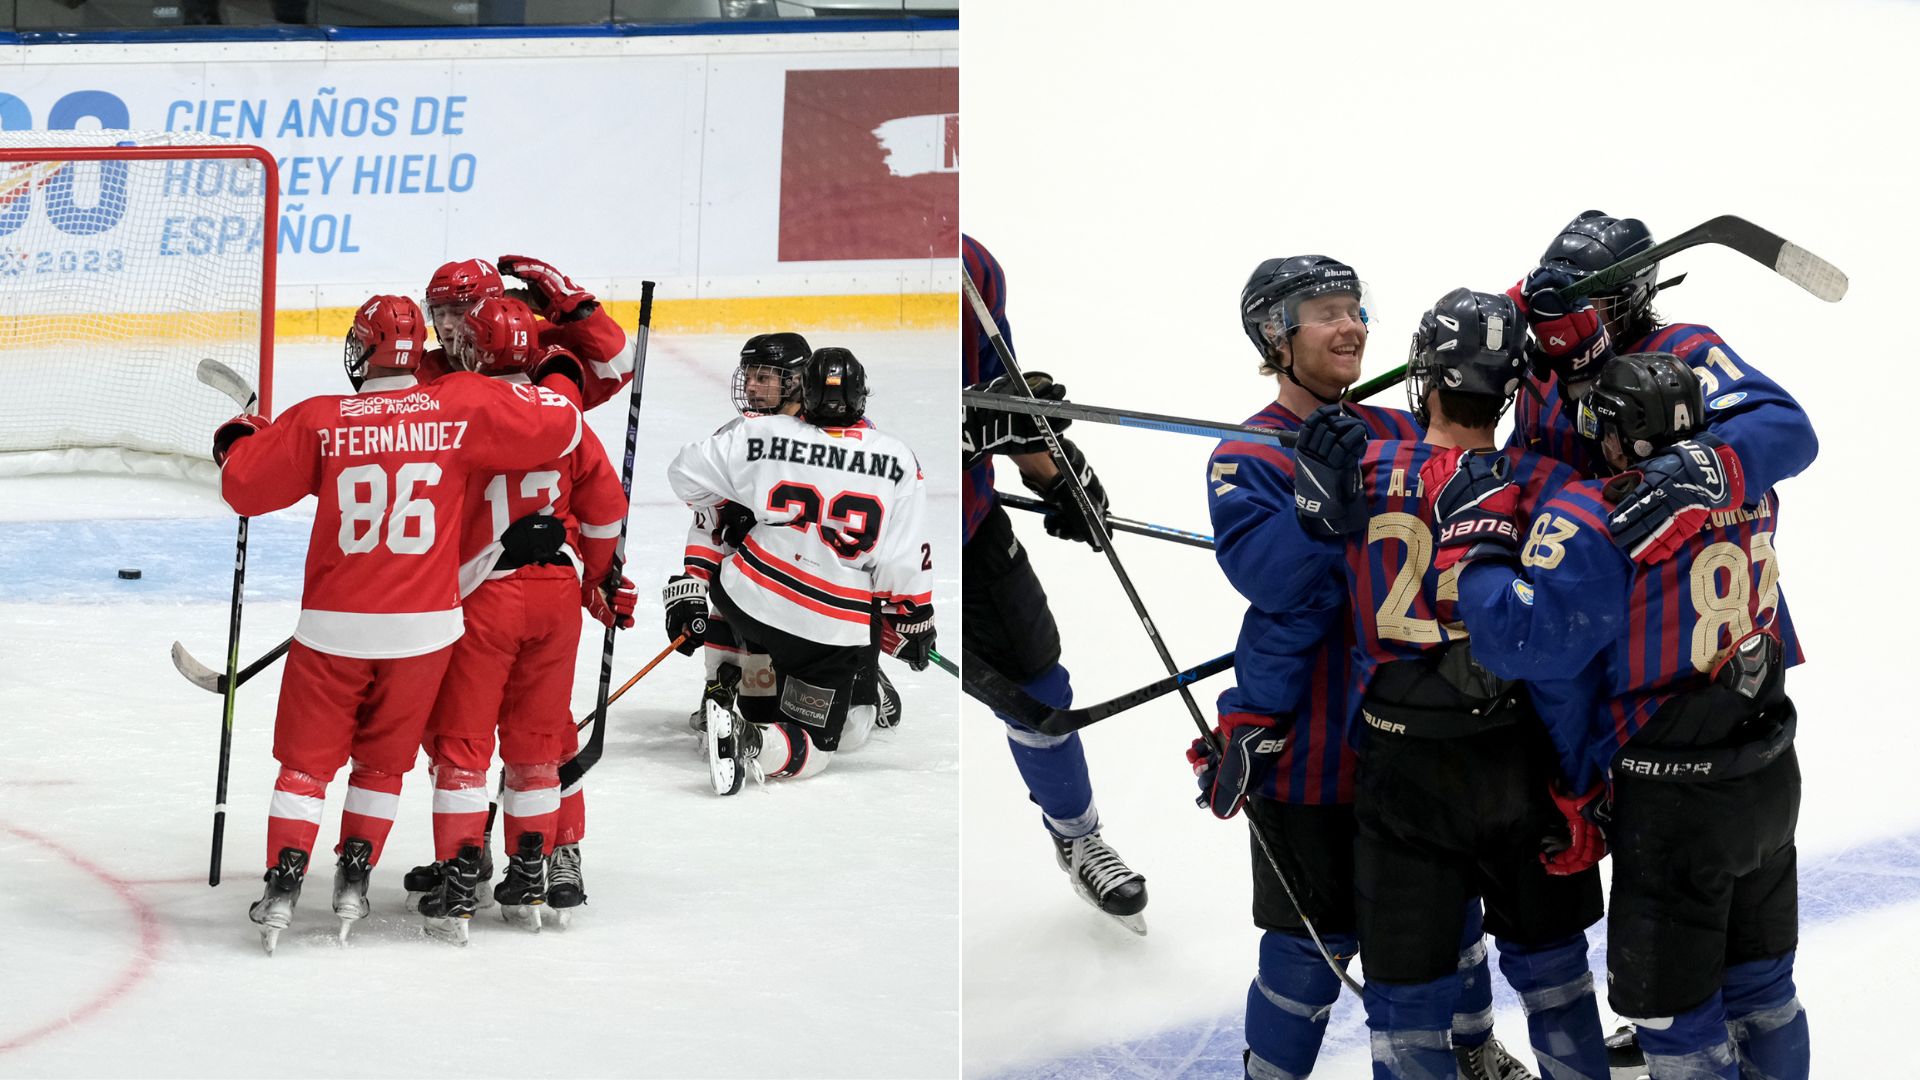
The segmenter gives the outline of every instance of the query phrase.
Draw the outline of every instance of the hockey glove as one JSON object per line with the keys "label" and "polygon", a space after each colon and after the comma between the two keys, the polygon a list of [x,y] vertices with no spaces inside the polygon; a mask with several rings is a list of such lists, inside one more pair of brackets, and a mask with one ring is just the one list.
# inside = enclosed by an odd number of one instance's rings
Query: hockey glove
{"label": "hockey glove", "polygon": [[716,543],[735,549],[739,548],[758,521],[754,512],[741,504],[728,502],[717,508],[717,524],[713,534]]}
{"label": "hockey glove", "polygon": [[915,671],[924,670],[929,664],[936,637],[932,604],[903,603],[900,609],[885,613],[881,647],[891,655],[904,661]]}
{"label": "hockey glove", "polygon": [[[993,454],[1019,454],[1044,452],[1047,448],[1039,417],[969,405],[964,412],[962,437],[963,467],[970,467],[984,457]],[[1026,381],[1035,398],[1054,401],[1065,400],[1065,389],[1045,372],[1027,372]],[[1020,397],[1010,376],[1002,376],[986,383],[976,384],[966,389]],[[1049,420],[1056,435],[1065,430],[1071,420],[1058,418]]]}
{"label": "hockey glove", "polygon": [[1521,489],[1512,479],[1512,459],[1499,450],[1473,451],[1450,449],[1436,452],[1421,469],[1421,481],[1438,536],[1434,567],[1443,572],[1460,563],[1493,558],[1517,564],[1521,537],[1518,518]]}
{"label": "hockey glove", "polygon": [[[545,350],[545,355],[537,357],[532,373],[532,380],[550,390],[568,397],[579,408],[583,408],[586,383],[586,371],[580,359],[566,348],[554,347]],[[536,354],[542,351],[536,348]]]}
{"label": "hockey glove", "polygon": [[1550,836],[1544,841],[1540,859],[1549,875],[1562,876],[1576,874],[1595,866],[1608,851],[1604,828],[1611,823],[1612,798],[1603,782],[1582,795],[1569,794],[1556,780],[1550,787],[1550,795],[1567,823],[1568,837]]}
{"label": "hockey glove", "polygon": [[535,312],[556,323],[573,321],[590,314],[593,309],[579,310],[585,305],[595,304],[595,297],[548,264],[525,256],[503,255],[497,261],[499,273],[521,279],[528,287],[521,296]]}
{"label": "hockey glove", "polygon": [[619,629],[630,629],[635,623],[633,615],[637,599],[637,590],[633,582],[622,575],[616,570],[611,572],[606,581],[599,585],[586,587],[583,594],[583,604],[591,615],[604,626]]}
{"label": "hockey glove", "polygon": [[1250,788],[1257,787],[1273,769],[1287,742],[1269,717],[1223,717],[1220,727],[1216,729],[1217,747],[1212,739],[1196,738],[1187,751],[1187,758],[1201,790],[1195,804],[1209,809],[1217,817],[1223,820],[1233,817],[1244,804]]}
{"label": "hockey glove", "polygon": [[1532,270],[1517,288],[1519,295],[1515,297],[1535,336],[1530,355],[1535,375],[1543,380],[1550,374],[1557,375],[1563,384],[1592,381],[1613,351],[1605,326],[1590,301],[1583,299],[1570,303],[1559,292],[1575,283],[1581,276],[1568,264],[1553,261]]}
{"label": "hockey glove", "polygon": [[670,641],[685,635],[685,640],[676,648],[679,653],[691,656],[702,646],[707,631],[710,614],[708,602],[708,581],[685,574],[671,576],[663,591],[666,633]]}
{"label": "hockey glove", "polygon": [[251,414],[243,414],[232,419],[223,424],[216,430],[213,441],[212,455],[216,465],[223,465],[227,455],[235,442],[244,437],[252,435],[266,428],[270,422],[264,417]]}
{"label": "hockey glove", "polygon": [[[1066,472],[1060,472],[1048,481],[1036,482],[1023,476],[1023,483],[1049,506],[1042,519],[1046,532],[1052,537],[1089,544],[1097,551],[1102,549],[1098,530],[1082,508]],[[1110,504],[1104,487],[1077,446],[1067,439],[1059,439],[1059,444],[1068,464],[1084,489],[1100,525],[1104,526]]]}
{"label": "hockey glove", "polygon": [[1654,565],[1671,557],[1709,521],[1712,512],[1742,505],[1745,500],[1743,468],[1734,450],[1716,436],[1705,432],[1671,446],[1663,453],[1639,463],[1640,483],[1617,504],[1609,522],[1613,542],[1639,565]]}
{"label": "hockey glove", "polygon": [[1295,445],[1296,510],[1303,528],[1310,536],[1338,540],[1366,525],[1368,514],[1362,492],[1360,464],[1369,436],[1364,423],[1337,404],[1321,406],[1305,420]]}

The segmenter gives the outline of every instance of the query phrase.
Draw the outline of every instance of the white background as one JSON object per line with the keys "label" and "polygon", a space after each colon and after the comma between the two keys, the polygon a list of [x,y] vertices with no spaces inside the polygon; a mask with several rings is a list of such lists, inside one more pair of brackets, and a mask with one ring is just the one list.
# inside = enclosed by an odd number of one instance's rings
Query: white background
{"label": "white background", "polygon": [[[1829,306],[1726,250],[1693,249],[1661,268],[1690,277],[1657,305],[1672,319],[1705,323],[1802,401],[1823,441],[1818,462],[1780,489],[1782,578],[1809,660],[1789,681],[1801,713],[1802,998],[1811,1015],[1817,1075],[1894,1075],[1920,949],[1912,935],[1915,860],[1858,866],[1920,828],[1910,780],[1919,745],[1906,629],[1920,600],[1907,554],[1917,517],[1906,491],[1913,304],[1920,236],[1913,212],[1920,8],[1898,3],[1318,4],[1212,3],[1175,16],[1164,4],[1041,5],[979,0],[968,4],[962,108],[970,138],[962,221],[1005,265],[1014,342],[1024,366],[1052,371],[1076,400],[1239,422],[1273,397],[1234,308],[1247,274],[1265,256],[1325,252],[1352,263],[1372,285],[1381,315],[1367,353],[1368,376],[1401,362],[1417,314],[1455,285],[1502,290],[1528,269],[1563,223],[1588,207],[1643,219],[1660,239],[1724,212],[1742,215],[1837,263],[1853,280],[1845,302]],[[1150,881],[1149,938],[1134,940],[1071,896],[1003,748],[998,722],[972,702],[964,732],[966,1073],[1236,1075],[1239,1016],[1255,960],[1245,828],[1197,811],[1182,751],[1196,731],[1174,698],[1091,728],[1085,739],[1108,837]],[[1146,681],[1159,667],[1101,556],[1046,539],[1031,514],[1015,516],[1058,614],[1079,701],[1101,700]],[[1205,440],[1081,424],[1073,430],[1124,515],[1205,530]],[[1231,648],[1243,606],[1204,552],[1123,536],[1120,549],[1177,660],[1188,665]],[[1318,1076],[1362,1076],[1366,1059],[1356,1002],[1344,999]],[[1526,1041],[1510,997],[1498,1025],[1510,1046]],[[1224,676],[1197,693],[1209,719]],[[1178,1028],[1149,1052],[1135,1042]]]}

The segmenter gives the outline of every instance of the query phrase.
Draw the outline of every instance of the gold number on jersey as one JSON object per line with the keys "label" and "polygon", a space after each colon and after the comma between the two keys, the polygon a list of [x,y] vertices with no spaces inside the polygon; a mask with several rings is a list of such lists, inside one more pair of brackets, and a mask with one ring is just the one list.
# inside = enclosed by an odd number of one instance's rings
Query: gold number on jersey
{"label": "gold number on jersey", "polygon": [[1390,512],[1369,518],[1368,545],[1387,540],[1398,540],[1405,546],[1405,557],[1375,617],[1376,631],[1381,639],[1421,644],[1439,642],[1444,638],[1437,620],[1412,616],[1411,608],[1432,561],[1434,541],[1431,527],[1415,515],[1404,512]]}
{"label": "gold number on jersey", "polygon": [[1542,514],[1535,520],[1521,554],[1522,567],[1536,567],[1549,570],[1559,565],[1565,555],[1565,542],[1578,532],[1579,526],[1562,516]]}
{"label": "gold number on jersey", "polygon": [[1717,367],[1725,373],[1729,382],[1736,381],[1744,377],[1744,373],[1731,359],[1721,347],[1713,346],[1707,350],[1702,365],[1693,369],[1701,381],[1703,398],[1712,398],[1720,384],[1720,380],[1710,369]]}
{"label": "gold number on jersey", "polygon": [[[1771,532],[1757,532],[1749,542],[1750,551],[1732,542],[1719,542],[1708,547],[1693,564],[1691,575],[1691,594],[1698,617],[1691,642],[1691,661],[1697,670],[1708,673],[1733,643],[1753,631],[1755,624],[1753,612],[1759,612],[1763,624],[1771,624],[1778,601],[1778,559],[1771,542]],[[1753,586],[1751,576],[1754,567],[1759,569],[1758,602],[1750,605]],[[1726,576],[1723,589],[1722,571]]]}
{"label": "gold number on jersey", "polygon": [[1216,462],[1212,464],[1211,480],[1215,485],[1214,493],[1216,497],[1222,496],[1227,492],[1234,489],[1236,485],[1226,481],[1225,477],[1236,474],[1238,467],[1238,462]]}

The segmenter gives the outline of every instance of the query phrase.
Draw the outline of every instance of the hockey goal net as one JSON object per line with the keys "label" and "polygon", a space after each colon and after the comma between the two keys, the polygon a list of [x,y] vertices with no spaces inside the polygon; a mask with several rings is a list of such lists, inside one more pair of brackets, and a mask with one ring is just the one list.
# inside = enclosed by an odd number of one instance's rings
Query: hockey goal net
{"label": "hockey goal net", "polygon": [[213,428],[235,412],[234,402],[198,381],[194,371],[202,358],[220,359],[259,389],[261,413],[270,410],[278,188],[274,159],[264,149],[182,133],[17,131],[0,133],[0,372],[0,472],[94,470],[205,473]]}

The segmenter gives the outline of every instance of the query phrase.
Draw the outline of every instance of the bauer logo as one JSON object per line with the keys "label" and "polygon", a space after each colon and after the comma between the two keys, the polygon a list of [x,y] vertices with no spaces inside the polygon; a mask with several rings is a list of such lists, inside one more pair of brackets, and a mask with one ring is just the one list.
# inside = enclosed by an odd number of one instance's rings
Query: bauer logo
{"label": "bauer logo", "polygon": [[1709,403],[1709,407],[1715,410],[1724,410],[1742,401],[1748,396],[1746,392],[1734,392],[1715,398]]}

